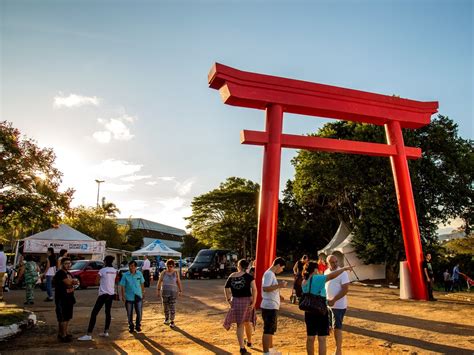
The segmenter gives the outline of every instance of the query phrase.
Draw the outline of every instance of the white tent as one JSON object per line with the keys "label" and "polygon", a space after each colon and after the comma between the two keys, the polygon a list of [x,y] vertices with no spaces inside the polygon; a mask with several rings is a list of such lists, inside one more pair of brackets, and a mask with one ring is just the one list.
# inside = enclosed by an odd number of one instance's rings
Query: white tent
{"label": "white tent", "polygon": [[143,248],[136,251],[132,252],[132,256],[158,256],[177,257],[181,257],[181,253],[174,250],[169,247],[159,240],[155,240],[155,241]]}
{"label": "white tent", "polygon": [[322,249],[318,251],[318,254],[323,254],[328,255],[333,254],[337,256],[339,266],[348,266],[350,265],[354,267],[354,272],[349,273],[351,281],[357,280],[357,276],[361,280],[385,279],[385,264],[372,264],[366,265],[357,255],[354,248],[351,243],[353,235],[345,223],[341,222],[337,231],[329,243]]}
{"label": "white tent", "polygon": [[56,253],[60,251],[60,249],[66,249],[71,254],[103,254],[105,250],[106,241],[97,241],[65,224],[61,224],[56,228],[52,228],[23,239],[24,244],[23,248],[23,252],[28,253],[46,253],[48,247],[53,247]]}

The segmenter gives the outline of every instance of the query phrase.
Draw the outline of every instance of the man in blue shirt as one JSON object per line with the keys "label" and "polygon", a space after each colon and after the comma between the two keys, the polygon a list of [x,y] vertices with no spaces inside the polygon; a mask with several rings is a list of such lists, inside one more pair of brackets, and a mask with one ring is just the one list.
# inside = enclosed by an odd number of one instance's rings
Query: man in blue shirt
{"label": "man in blue shirt", "polygon": [[[133,260],[129,262],[129,271],[123,274],[119,284],[121,287],[121,296],[126,308],[129,326],[129,332],[133,333],[135,329],[137,332],[141,332],[141,325],[143,301],[145,295],[144,282],[144,278],[141,272],[137,270],[137,263]],[[133,321],[133,312],[134,308],[136,313],[136,317],[135,328]]]}

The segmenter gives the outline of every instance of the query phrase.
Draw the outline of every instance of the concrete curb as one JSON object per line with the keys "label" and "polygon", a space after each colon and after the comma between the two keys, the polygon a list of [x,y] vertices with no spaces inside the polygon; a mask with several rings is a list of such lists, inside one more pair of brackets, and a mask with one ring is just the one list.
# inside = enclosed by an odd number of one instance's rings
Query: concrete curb
{"label": "concrete curb", "polygon": [[29,314],[26,320],[25,320],[21,322],[12,324],[8,326],[0,326],[0,341],[6,340],[8,338],[17,334],[26,329],[28,329],[36,325],[37,321],[37,318],[35,314],[31,312],[28,312]]}

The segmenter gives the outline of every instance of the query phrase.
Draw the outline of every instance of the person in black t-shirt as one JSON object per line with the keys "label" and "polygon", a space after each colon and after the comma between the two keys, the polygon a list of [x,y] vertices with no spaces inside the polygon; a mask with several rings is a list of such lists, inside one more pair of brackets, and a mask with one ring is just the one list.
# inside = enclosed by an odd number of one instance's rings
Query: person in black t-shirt
{"label": "person in black t-shirt", "polygon": [[71,260],[67,257],[63,257],[61,260],[61,268],[56,273],[54,277],[55,287],[55,294],[56,314],[58,322],[58,337],[61,342],[69,342],[72,340],[72,336],[68,332],[68,324],[73,316],[73,308],[75,303],[74,290],[74,285],[78,284],[78,280],[73,278],[69,270],[71,266]]}
{"label": "person in black t-shirt", "polygon": [[303,255],[301,259],[296,262],[293,268],[294,278],[294,282],[293,286],[294,292],[298,300],[298,304],[302,294],[302,286],[303,277],[302,275],[304,266],[309,262],[309,259],[307,255]]}
{"label": "person in black t-shirt", "polygon": [[435,301],[438,300],[433,297],[434,275],[434,274],[431,263],[431,254],[426,254],[425,259],[423,262],[422,267],[425,280],[426,280],[429,298],[429,301]]}
{"label": "person in black t-shirt", "polygon": [[247,345],[251,348],[252,324],[255,329],[256,319],[255,305],[257,294],[257,290],[254,278],[246,272],[249,265],[248,260],[240,259],[237,266],[238,271],[231,274],[228,279],[225,285],[224,292],[227,301],[231,307],[227,314],[223,325],[226,330],[230,329],[232,323],[236,323],[237,327],[236,331],[241,353],[245,354],[247,351],[245,347],[244,330],[247,337]]}

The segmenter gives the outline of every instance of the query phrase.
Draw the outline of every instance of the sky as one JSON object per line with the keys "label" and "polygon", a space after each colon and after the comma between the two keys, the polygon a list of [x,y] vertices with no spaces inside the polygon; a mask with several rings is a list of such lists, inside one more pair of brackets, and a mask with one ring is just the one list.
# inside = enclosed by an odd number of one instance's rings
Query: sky
{"label": "sky", "polygon": [[[242,70],[292,78],[424,101],[439,101],[439,113],[450,116],[459,126],[459,134],[465,138],[474,139],[473,1],[456,0],[436,1],[406,0],[218,1],[162,0],[150,1],[50,1],[0,0],[0,91],[0,119],[9,121],[25,135],[36,140],[40,146],[53,148],[57,156],[56,166],[64,173],[62,189],[69,187],[76,189],[73,205],[95,206],[97,194],[97,179],[104,180],[100,187],[100,195],[118,206],[122,217],[139,217],[184,229],[187,223],[183,218],[190,215],[192,199],[215,188],[228,177],[237,176],[261,183],[263,147],[240,145],[239,132],[244,129],[264,130],[264,112],[224,105],[217,91],[208,88],[207,75],[213,63],[217,62]],[[284,115],[284,132],[294,134],[309,134],[330,120],[313,117]],[[283,150],[280,187],[295,174],[290,160],[297,151]]]}

